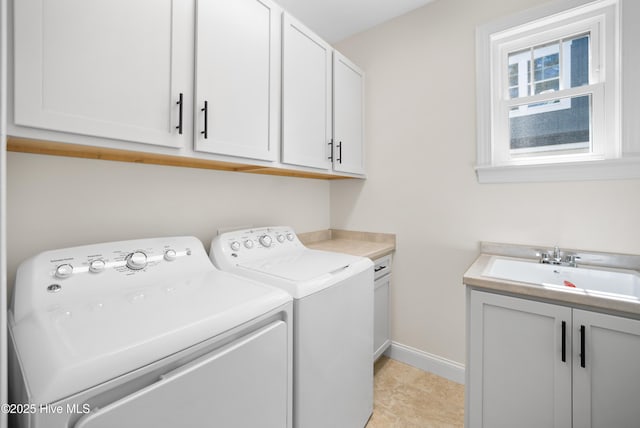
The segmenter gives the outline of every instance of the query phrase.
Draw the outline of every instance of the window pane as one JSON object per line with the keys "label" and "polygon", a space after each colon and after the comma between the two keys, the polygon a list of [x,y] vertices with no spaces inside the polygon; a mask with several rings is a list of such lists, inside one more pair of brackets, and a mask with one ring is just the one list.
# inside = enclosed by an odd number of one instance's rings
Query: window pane
{"label": "window pane", "polygon": [[563,60],[564,66],[567,70],[566,83],[566,87],[577,87],[589,84],[589,64],[590,34],[585,34],[572,39],[563,41]]}
{"label": "window pane", "polygon": [[516,98],[526,96],[528,96],[528,78],[524,79],[526,72],[529,76],[529,67],[531,55],[531,48],[528,49],[508,54],[508,86],[510,98]]}
{"label": "window pane", "polygon": [[[534,77],[533,94],[538,94],[547,92],[560,90],[560,82],[559,78],[560,72],[559,60],[560,56],[560,42],[553,43],[537,47],[533,49],[534,63]],[[555,79],[552,81],[546,81],[549,79]]]}
{"label": "window pane", "polygon": [[[512,112],[510,120],[510,147],[512,156],[524,156],[539,155],[545,152],[564,153],[589,152],[591,145],[591,129],[590,125],[591,113],[591,95],[560,98],[541,105],[540,103],[511,108]],[[517,116],[513,115],[517,111],[521,113]],[[523,111],[531,114],[522,114]]]}
{"label": "window pane", "polygon": [[510,87],[517,86],[518,84],[518,69],[519,65],[520,64],[516,63],[514,64],[510,64],[509,67],[509,85]]}
{"label": "window pane", "polygon": [[535,88],[535,93],[537,94],[556,91],[559,89],[559,81],[558,79],[554,79],[552,80],[544,81],[540,83],[536,83]]}

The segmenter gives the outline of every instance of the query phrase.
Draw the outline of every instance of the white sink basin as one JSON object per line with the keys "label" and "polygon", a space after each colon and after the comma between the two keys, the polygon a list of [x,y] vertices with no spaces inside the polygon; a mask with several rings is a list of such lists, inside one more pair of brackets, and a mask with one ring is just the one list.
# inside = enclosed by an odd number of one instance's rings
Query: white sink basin
{"label": "white sink basin", "polygon": [[492,256],[482,275],[487,277],[536,284],[544,287],[579,293],[597,295],[603,297],[640,301],[640,277],[637,271],[620,269],[610,270],[586,267],[572,267],[544,264],[531,261],[524,261]]}

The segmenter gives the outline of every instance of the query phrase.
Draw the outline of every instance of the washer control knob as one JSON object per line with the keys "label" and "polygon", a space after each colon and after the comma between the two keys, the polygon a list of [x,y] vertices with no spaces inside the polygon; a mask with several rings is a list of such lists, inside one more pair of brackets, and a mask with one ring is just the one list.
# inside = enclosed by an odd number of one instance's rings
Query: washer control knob
{"label": "washer control knob", "polygon": [[126,266],[133,270],[140,270],[147,266],[147,256],[143,251],[137,251],[130,254],[126,257]]}
{"label": "washer control knob", "polygon": [[176,251],[172,249],[169,249],[165,251],[164,255],[164,259],[167,261],[174,261],[177,257]]}
{"label": "washer control knob", "polygon": [[99,273],[105,270],[106,266],[106,264],[104,260],[101,259],[91,260],[89,267],[89,271],[93,273]]}
{"label": "washer control knob", "polygon": [[272,239],[270,235],[265,235],[267,234],[263,235],[259,238],[259,243],[265,247],[270,247],[272,243]]}
{"label": "washer control knob", "polygon": [[293,241],[294,237],[293,233],[289,232],[286,235],[287,240],[292,241]]}
{"label": "washer control knob", "polygon": [[61,264],[56,267],[55,274],[56,277],[61,279],[66,278],[72,275],[73,271],[73,266],[70,264]]}
{"label": "washer control knob", "polygon": [[285,240],[286,239],[284,235],[280,234],[277,235],[277,240],[279,243],[283,243]]}
{"label": "washer control knob", "polygon": [[230,245],[230,248],[234,251],[236,251],[240,250],[241,246],[239,242],[237,241],[233,241]]}
{"label": "washer control knob", "polygon": [[254,244],[254,242],[250,239],[248,239],[244,241],[244,246],[248,249],[249,249],[253,248]]}

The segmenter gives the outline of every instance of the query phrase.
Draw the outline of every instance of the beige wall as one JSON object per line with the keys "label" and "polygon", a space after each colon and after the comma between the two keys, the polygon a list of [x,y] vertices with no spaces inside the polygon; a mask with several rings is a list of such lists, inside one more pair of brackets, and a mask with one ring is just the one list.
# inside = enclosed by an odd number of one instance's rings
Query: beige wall
{"label": "beige wall", "polygon": [[7,237],[8,259],[8,283],[12,286],[18,264],[23,260],[43,250],[107,241],[174,235],[193,235],[201,239],[207,249],[217,229],[233,226],[289,225],[302,232],[329,228],[329,185],[327,181],[150,165],[13,153],[9,153],[7,176],[8,192]]}
{"label": "beige wall", "polygon": [[537,0],[439,0],[427,6],[340,43],[337,48],[366,70],[366,120],[368,181],[331,182],[331,227],[397,233],[398,243],[392,287],[392,340],[464,364],[464,339],[465,299],[462,275],[477,255],[480,240],[559,246],[606,251],[640,253],[640,180],[533,184],[479,185],[472,168],[475,162],[475,29],[478,25],[544,2]]}

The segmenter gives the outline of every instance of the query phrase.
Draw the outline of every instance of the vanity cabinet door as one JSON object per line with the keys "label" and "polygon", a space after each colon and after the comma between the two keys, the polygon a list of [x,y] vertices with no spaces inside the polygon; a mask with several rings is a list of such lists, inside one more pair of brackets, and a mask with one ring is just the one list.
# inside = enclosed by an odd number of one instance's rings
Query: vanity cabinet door
{"label": "vanity cabinet door", "polygon": [[193,60],[191,45],[193,26],[193,5],[188,2],[164,0],[126,0],[91,2],[76,0],[20,0],[14,2],[14,124],[29,127],[179,148],[187,140],[187,135],[176,128],[180,122],[180,95],[185,103],[191,96],[192,79],[190,64]]}
{"label": "vanity cabinet door", "polygon": [[333,167],[335,171],[359,174],[365,174],[364,159],[364,109],[363,105],[364,83],[364,72],[345,57],[338,52],[334,50],[333,65],[333,71],[334,141]]}
{"label": "vanity cabinet door", "polygon": [[195,127],[195,150],[200,151],[263,160],[276,160],[279,136],[280,110],[280,49],[281,9],[269,0],[197,0],[196,24]]}
{"label": "vanity cabinet door", "polygon": [[[574,309],[573,313],[574,359],[573,383],[574,401],[573,426],[582,428],[599,427],[631,428],[640,425],[640,321],[626,318]],[[584,326],[584,343],[581,330]],[[583,346],[585,353],[581,356]]]}
{"label": "vanity cabinet door", "polygon": [[[470,302],[469,377],[468,394],[469,428],[510,428],[571,427],[571,343],[570,332],[571,308],[472,290]],[[563,321],[565,330],[564,362],[562,341]]]}
{"label": "vanity cabinet door", "polygon": [[331,68],[332,48],[324,41],[295,19],[285,13],[283,17],[283,99],[282,162],[327,170],[331,168],[330,157],[330,144],[332,136],[331,117],[332,113],[331,96]]}

